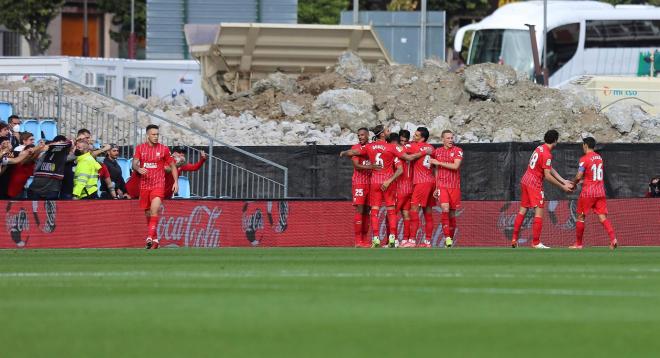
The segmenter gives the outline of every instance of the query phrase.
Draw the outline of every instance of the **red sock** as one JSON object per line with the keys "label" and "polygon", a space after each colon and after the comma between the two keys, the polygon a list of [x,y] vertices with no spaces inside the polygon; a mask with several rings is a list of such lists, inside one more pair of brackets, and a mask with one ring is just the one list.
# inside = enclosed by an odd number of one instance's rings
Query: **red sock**
{"label": "red sock", "polygon": [[363,215],[360,213],[355,213],[354,216],[354,228],[355,242],[357,243],[361,241],[362,239],[362,233],[363,227],[362,219]]}
{"label": "red sock", "polygon": [[403,220],[403,238],[406,240],[410,239],[410,231],[411,233],[410,224],[410,218],[406,219],[405,217]]}
{"label": "red sock", "polygon": [[370,213],[368,212],[362,214],[362,235],[365,236],[368,234],[370,225],[369,226],[370,217]]}
{"label": "red sock", "polygon": [[151,216],[149,215],[145,215],[145,216],[147,227],[149,227],[151,219]]}
{"label": "red sock", "polygon": [[451,215],[450,216],[449,221],[450,219],[451,237],[454,238],[455,238],[456,228],[456,220],[455,216]]}
{"label": "red sock", "polygon": [[387,210],[387,218],[389,230],[389,234],[392,235],[396,235],[397,233],[397,218],[396,211],[392,208],[393,209],[389,208]]}
{"label": "red sock", "polygon": [[416,211],[411,211],[410,214],[410,238],[416,241],[417,237],[418,230],[420,225],[419,217],[419,213]]}
{"label": "red sock", "polygon": [[533,240],[532,245],[536,245],[540,243],[540,238],[542,230],[542,227],[543,221],[541,217],[536,217],[534,218],[533,227]]}
{"label": "red sock", "polygon": [[585,223],[582,221],[577,221],[576,224],[576,245],[583,245],[583,236],[585,228]]}
{"label": "red sock", "polygon": [[615,240],[615,234],[614,229],[609,219],[607,219],[602,222],[602,223],[610,239],[610,243],[611,242]]}
{"label": "red sock", "polygon": [[432,212],[424,212],[425,223],[426,239],[430,241],[432,239],[434,227]]}
{"label": "red sock", "polygon": [[525,215],[518,213],[514,222],[514,226],[513,233],[512,241],[517,241],[519,237],[519,233],[525,217]]}
{"label": "red sock", "polygon": [[372,228],[373,236],[379,236],[379,220],[378,216],[379,212],[379,209],[371,209],[371,224]]}
{"label": "red sock", "polygon": [[445,237],[451,237],[452,235],[450,224],[449,212],[442,212],[441,215],[441,220],[443,233]]}
{"label": "red sock", "polygon": [[148,232],[148,236],[155,240],[157,240],[157,228],[159,217],[157,216],[151,216],[149,221]]}

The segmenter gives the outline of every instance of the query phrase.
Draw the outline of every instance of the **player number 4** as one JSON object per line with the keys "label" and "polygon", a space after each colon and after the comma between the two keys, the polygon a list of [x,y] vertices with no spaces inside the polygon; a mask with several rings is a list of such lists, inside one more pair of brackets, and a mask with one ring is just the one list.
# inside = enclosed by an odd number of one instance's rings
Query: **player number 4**
{"label": "player number 4", "polygon": [[429,155],[425,155],[423,162],[423,166],[427,168],[431,168],[431,166],[430,159],[431,159]]}
{"label": "player number 4", "polygon": [[599,165],[594,164],[592,165],[591,170],[593,174],[592,180],[595,181],[602,181],[603,179],[603,172],[602,163],[598,164]]}

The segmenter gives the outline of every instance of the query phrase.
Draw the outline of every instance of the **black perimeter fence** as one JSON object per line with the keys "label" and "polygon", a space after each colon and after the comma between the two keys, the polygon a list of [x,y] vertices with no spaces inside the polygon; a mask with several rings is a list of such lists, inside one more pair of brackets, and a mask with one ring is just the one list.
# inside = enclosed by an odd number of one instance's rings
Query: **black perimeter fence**
{"label": "black perimeter fence", "polygon": [[[352,168],[351,159],[339,157],[339,152],[347,149],[351,146],[312,145],[303,146],[247,146],[241,148],[287,167],[289,171],[289,197],[296,198],[337,199],[350,199]],[[459,144],[464,151],[464,158],[461,168],[461,187],[463,200],[520,200],[519,182],[526,168],[531,152],[541,143],[486,143],[484,144]],[[660,143],[636,144],[611,143],[597,145],[596,150],[603,157],[604,163],[605,186],[608,198],[628,198],[643,197],[647,191],[650,178],[660,174]],[[565,178],[572,178],[576,173],[579,158],[583,155],[581,144],[564,144],[560,143],[553,151],[553,167]],[[554,186],[546,183],[545,190],[547,199],[576,198],[577,194],[566,195]],[[234,158],[232,151],[216,146],[213,154],[241,166],[241,158]]]}

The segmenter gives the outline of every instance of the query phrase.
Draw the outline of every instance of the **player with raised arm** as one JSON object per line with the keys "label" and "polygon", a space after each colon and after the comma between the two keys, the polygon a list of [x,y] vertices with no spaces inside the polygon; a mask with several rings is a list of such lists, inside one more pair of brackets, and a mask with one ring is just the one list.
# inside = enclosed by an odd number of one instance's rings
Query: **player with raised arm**
{"label": "player with raised arm", "polygon": [[[403,238],[402,236],[400,247],[416,247],[416,241],[411,239],[410,226],[410,212],[412,195],[413,181],[413,174],[412,163],[407,161],[402,161],[402,175],[398,178],[397,183],[396,211],[401,213],[403,220]],[[399,131],[399,145],[407,152],[411,146],[410,141],[410,131],[403,129]]]}
{"label": "player with raised arm", "polygon": [[[355,244],[359,247],[370,247],[371,245],[366,238],[369,226],[369,212],[368,208],[369,202],[369,186],[371,174],[371,170],[373,166],[369,161],[368,155],[356,156],[351,157],[354,170],[352,178],[352,199],[353,205],[356,209],[354,216],[354,224]],[[352,146],[351,149],[359,149],[367,145],[369,141],[369,130],[366,128],[360,128],[357,133],[358,139],[358,143]]]}
{"label": "player with raised arm", "polygon": [[435,204],[435,198],[433,197],[435,184],[435,178],[434,171],[430,162],[432,153],[435,149],[431,144],[427,143],[429,136],[429,130],[425,127],[418,127],[413,136],[413,142],[410,147],[405,151],[409,154],[414,154],[420,157],[412,163],[413,171],[413,188],[410,213],[411,221],[411,236],[413,240],[416,240],[417,233],[420,226],[419,211],[422,210],[424,214],[425,224],[425,232],[424,239],[420,241],[418,247],[431,248],[431,240],[434,228],[432,213],[432,209]]}
{"label": "player with raised arm", "polygon": [[544,179],[566,192],[572,191],[574,186],[572,182],[564,179],[556,172],[552,166],[552,156],[551,151],[557,146],[559,135],[556,130],[548,130],[544,136],[544,144],[538,146],[531,155],[527,169],[521,180],[521,200],[519,212],[516,217],[514,224],[513,236],[511,244],[514,248],[518,246],[518,242],[519,232],[528,209],[534,207],[535,213],[533,225],[533,235],[532,248],[545,249],[550,248],[539,241],[542,230],[543,210],[545,204],[544,200],[543,183]]}
{"label": "player with raised arm", "polygon": [[454,145],[454,133],[450,130],[444,130],[441,134],[443,145],[435,150],[430,164],[437,165],[436,182],[436,190],[435,197],[438,198],[442,211],[441,216],[442,227],[445,238],[445,247],[452,247],[456,229],[456,211],[460,206],[461,197],[460,180],[460,168],[463,158],[463,150]]}
{"label": "player with raised arm", "polygon": [[140,194],[139,202],[140,208],[144,209],[148,225],[148,232],[145,249],[157,249],[159,246],[159,241],[157,237],[158,216],[165,193],[165,166],[169,166],[174,180],[171,191],[175,194],[178,190],[178,171],[176,167],[175,162],[172,158],[168,147],[159,143],[159,126],[151,124],[146,127],[146,142],[136,146],[132,164],[132,169],[140,175]]}
{"label": "player with raised arm", "polygon": [[589,211],[593,209],[594,213],[598,215],[599,220],[610,238],[609,249],[615,249],[618,245],[614,229],[610,221],[607,217],[608,212],[606,202],[606,198],[604,184],[604,174],[602,157],[594,151],[596,143],[596,140],[592,137],[583,138],[583,144],[582,146],[584,154],[579,160],[578,171],[573,180],[575,185],[583,180],[582,189],[577,204],[576,239],[576,243],[568,248],[574,249],[583,249],[583,237],[585,226],[585,218]]}
{"label": "player with raised arm", "polygon": [[388,242],[388,246],[395,247],[396,241],[396,226],[397,226],[395,209],[396,201],[396,189],[391,185],[383,185],[394,176],[394,158],[406,160],[414,160],[427,153],[419,153],[414,155],[410,155],[405,153],[394,145],[386,142],[386,138],[390,135],[389,130],[382,125],[378,125],[373,129],[374,135],[374,141],[359,149],[353,149],[341,152],[339,156],[359,156],[368,155],[370,162],[375,166],[371,175],[369,199],[371,207],[371,223],[373,235],[372,243],[372,247],[380,247],[378,216],[381,204],[384,200],[387,208],[387,216],[389,232]]}

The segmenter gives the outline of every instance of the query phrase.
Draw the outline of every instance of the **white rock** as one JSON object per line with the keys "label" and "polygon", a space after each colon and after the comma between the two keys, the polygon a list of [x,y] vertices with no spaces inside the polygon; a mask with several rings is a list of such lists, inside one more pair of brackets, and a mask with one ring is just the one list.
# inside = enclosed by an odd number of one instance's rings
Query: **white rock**
{"label": "white rock", "polygon": [[294,117],[299,115],[303,113],[303,108],[292,102],[288,101],[284,101],[280,103],[281,110],[286,115],[284,116],[290,117]]}

